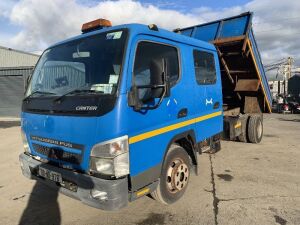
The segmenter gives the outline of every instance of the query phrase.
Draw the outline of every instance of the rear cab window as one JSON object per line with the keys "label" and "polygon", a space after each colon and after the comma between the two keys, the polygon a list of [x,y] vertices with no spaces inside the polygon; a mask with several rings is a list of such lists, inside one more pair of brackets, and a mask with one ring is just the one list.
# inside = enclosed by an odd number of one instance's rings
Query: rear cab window
{"label": "rear cab window", "polygon": [[195,71],[196,80],[199,85],[204,85],[215,84],[216,82],[216,74],[215,61],[213,53],[208,52],[199,50],[193,50],[194,65]]}

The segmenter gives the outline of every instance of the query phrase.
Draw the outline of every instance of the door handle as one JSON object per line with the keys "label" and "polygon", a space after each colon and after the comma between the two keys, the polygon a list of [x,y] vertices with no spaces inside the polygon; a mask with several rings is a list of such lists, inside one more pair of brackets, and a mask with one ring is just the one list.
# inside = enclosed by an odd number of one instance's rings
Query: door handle
{"label": "door handle", "polygon": [[220,104],[219,102],[215,102],[213,106],[213,109],[215,109],[219,108]]}
{"label": "door handle", "polygon": [[177,117],[177,118],[181,118],[186,117],[188,113],[188,109],[187,108],[183,108],[178,112]]}

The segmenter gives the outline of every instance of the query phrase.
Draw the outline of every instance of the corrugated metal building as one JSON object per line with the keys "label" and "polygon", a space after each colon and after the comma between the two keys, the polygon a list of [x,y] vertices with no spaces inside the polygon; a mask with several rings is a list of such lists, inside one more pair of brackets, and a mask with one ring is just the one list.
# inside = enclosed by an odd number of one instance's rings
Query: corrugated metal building
{"label": "corrugated metal building", "polygon": [[12,117],[19,116],[20,111],[21,107],[21,101],[23,97],[24,91],[24,87],[25,81],[30,74],[36,63],[39,57],[39,55],[29,53],[0,46],[0,116],[8,117]]}

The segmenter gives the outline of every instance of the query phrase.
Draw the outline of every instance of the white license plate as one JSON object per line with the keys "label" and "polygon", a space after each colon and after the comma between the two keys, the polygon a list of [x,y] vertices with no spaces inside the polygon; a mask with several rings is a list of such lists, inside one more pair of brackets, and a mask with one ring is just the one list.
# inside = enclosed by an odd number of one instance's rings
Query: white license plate
{"label": "white license plate", "polygon": [[61,174],[41,167],[39,167],[38,173],[40,176],[53,181],[56,182],[62,183],[62,178]]}

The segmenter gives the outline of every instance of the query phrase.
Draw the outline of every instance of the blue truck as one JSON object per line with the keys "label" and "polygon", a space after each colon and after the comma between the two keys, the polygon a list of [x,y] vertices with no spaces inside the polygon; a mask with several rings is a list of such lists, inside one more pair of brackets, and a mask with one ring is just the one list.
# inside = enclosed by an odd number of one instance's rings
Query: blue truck
{"label": "blue truck", "polygon": [[198,174],[198,155],[204,152],[214,153],[221,149],[220,138],[236,141],[259,143],[263,135],[263,121],[262,114],[271,112],[271,97],[263,67],[251,26],[252,13],[248,12],[237,16],[195,26],[168,31],[153,25],[131,24],[112,26],[109,20],[101,19],[92,21],[83,25],[81,35],[60,42],[46,49],[40,58],[28,83],[22,104],[21,129],[24,151],[19,158],[24,176],[46,184],[69,196],[79,200],[88,205],[105,210],[117,210],[142,196],[149,195],[164,204],[171,204],[181,198],[187,187],[191,174]]}

